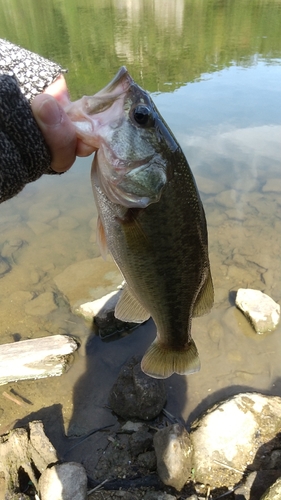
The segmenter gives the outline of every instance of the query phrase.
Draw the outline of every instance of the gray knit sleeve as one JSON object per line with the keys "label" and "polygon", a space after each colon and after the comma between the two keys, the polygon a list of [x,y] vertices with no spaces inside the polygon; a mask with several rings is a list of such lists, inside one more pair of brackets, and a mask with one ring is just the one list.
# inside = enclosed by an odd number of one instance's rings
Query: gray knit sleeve
{"label": "gray knit sleeve", "polygon": [[29,102],[37,95],[41,93],[49,85],[56,80],[59,75],[66,72],[61,66],[36,54],[14,44],[4,39],[0,39],[0,74],[6,74],[15,77],[22,92]]}
{"label": "gray knit sleeve", "polygon": [[30,102],[34,96],[40,93],[62,73],[62,68],[54,63],[4,40],[0,40],[0,203],[12,197],[22,190],[26,184],[35,180],[45,173],[54,174],[50,167],[51,156],[42,134],[32,114]]}

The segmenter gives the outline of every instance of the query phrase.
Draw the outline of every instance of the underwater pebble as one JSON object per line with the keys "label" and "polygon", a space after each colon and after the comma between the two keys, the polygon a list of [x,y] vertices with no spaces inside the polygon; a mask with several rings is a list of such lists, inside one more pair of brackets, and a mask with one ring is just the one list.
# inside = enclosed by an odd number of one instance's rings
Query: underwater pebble
{"label": "underwater pebble", "polygon": [[0,255],[0,278],[2,277],[12,269],[9,263]]}
{"label": "underwater pebble", "polygon": [[281,179],[279,178],[271,178],[273,179],[268,179],[267,181],[262,188],[262,191],[265,192],[281,192]]}
{"label": "underwater pebble", "polygon": [[25,305],[25,312],[28,314],[33,315],[37,315],[41,316],[46,315],[56,310],[57,306],[54,301],[54,296],[52,292],[44,292],[29,302],[28,301]]}
{"label": "underwater pebble", "polygon": [[280,319],[280,306],[271,298],[269,296],[258,290],[240,288],[237,293],[235,302],[237,307],[242,311],[249,320],[255,330],[258,334],[262,334],[274,330],[278,324]]}
{"label": "underwater pebble", "polygon": [[215,197],[215,202],[220,205],[226,208],[235,208],[237,200],[237,193],[235,190],[231,189],[222,192]]}
{"label": "underwater pebble", "polygon": [[36,234],[34,235],[40,235],[45,233],[46,232],[51,230],[52,229],[50,225],[40,221],[28,221],[27,224],[31,230]]}
{"label": "underwater pebble", "polygon": [[101,257],[86,259],[72,264],[54,278],[55,283],[58,288],[67,298],[72,306],[76,307],[79,300],[80,304],[87,301],[97,299],[110,292],[115,291],[117,287],[122,281],[122,277],[114,262],[110,261],[111,260],[105,261]]}
{"label": "underwater pebble", "polygon": [[223,184],[220,183],[209,178],[204,177],[196,175],[196,181],[199,191],[204,194],[217,194],[223,191],[224,187]]}

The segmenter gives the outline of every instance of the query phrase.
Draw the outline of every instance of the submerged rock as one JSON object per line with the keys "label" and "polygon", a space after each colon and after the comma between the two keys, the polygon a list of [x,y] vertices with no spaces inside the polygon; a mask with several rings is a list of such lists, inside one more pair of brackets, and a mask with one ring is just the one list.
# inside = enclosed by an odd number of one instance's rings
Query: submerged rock
{"label": "submerged rock", "polygon": [[11,267],[8,261],[0,255],[0,278],[2,277],[11,270]]}
{"label": "submerged rock", "polygon": [[140,324],[130,322],[130,323],[119,320],[114,316],[115,307],[121,295],[121,290],[116,290],[96,300],[84,303],[75,308],[75,312],[83,316],[87,319],[93,320],[98,330],[100,337],[103,338],[110,336],[117,332],[134,328]]}
{"label": "submerged rock", "polygon": [[272,450],[281,448],[280,436],[281,424],[281,397],[267,396],[255,393],[242,393],[216,405],[207,412],[202,418],[197,420],[192,426],[191,439],[194,449],[193,463],[196,481],[208,484],[212,487],[233,486],[240,481],[249,465],[257,470],[263,467],[266,457],[270,457]]}
{"label": "submerged rock", "polygon": [[189,435],[185,428],[179,424],[175,424],[160,430],[154,435],[154,446],[157,459],[157,471],[160,478],[164,484],[169,485],[180,491],[191,475],[192,461],[192,446]]}
{"label": "submerged rock", "polygon": [[113,411],[118,415],[124,418],[140,418],[144,420],[149,420],[154,418],[160,413],[164,406],[167,398],[165,386],[163,380],[154,379],[143,373],[140,366],[140,358],[133,357],[127,364],[122,367],[116,382],[111,389],[109,397],[109,404]]}
{"label": "submerged rock", "polygon": [[249,320],[255,330],[259,335],[274,330],[278,324],[280,319],[280,306],[272,298],[258,290],[246,289],[242,288],[238,290],[235,302],[238,308],[242,310],[242,311]]}
{"label": "submerged rock", "polygon": [[25,311],[27,314],[34,315],[44,316],[49,314],[57,309],[57,306],[54,300],[54,294],[51,292],[44,292],[33,299],[25,304]]}

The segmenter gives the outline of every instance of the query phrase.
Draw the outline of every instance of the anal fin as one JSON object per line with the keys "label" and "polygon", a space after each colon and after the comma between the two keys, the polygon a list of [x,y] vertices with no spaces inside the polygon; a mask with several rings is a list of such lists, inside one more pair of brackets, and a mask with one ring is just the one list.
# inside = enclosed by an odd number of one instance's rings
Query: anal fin
{"label": "anal fin", "polygon": [[115,308],[115,317],[123,321],[128,322],[142,323],[150,318],[150,314],[146,310],[135,297],[130,290],[127,284],[125,284],[120,298]]}
{"label": "anal fin", "polygon": [[214,299],[214,291],[212,279],[210,269],[209,270],[208,275],[197,297],[193,310],[192,317],[197,317],[208,313],[211,309],[213,305]]}

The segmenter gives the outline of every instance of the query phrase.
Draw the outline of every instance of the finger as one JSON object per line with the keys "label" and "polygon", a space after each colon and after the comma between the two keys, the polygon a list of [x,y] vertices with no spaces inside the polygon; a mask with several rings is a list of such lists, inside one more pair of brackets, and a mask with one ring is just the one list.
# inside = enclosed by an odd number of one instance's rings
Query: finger
{"label": "finger", "polygon": [[77,142],[76,151],[76,155],[80,157],[86,157],[90,155],[97,150],[93,148],[93,147],[86,144],[81,140],[78,137]]}
{"label": "finger", "polygon": [[51,168],[57,172],[63,172],[69,169],[75,161],[77,140],[75,128],[74,126],[62,108],[52,96],[45,94],[40,94],[34,98],[31,105],[34,116],[38,124],[51,151],[52,159]]}
{"label": "finger", "polygon": [[57,79],[44,90],[44,94],[45,93],[54,97],[60,104],[63,107],[70,103],[69,95],[66,82],[64,76],[61,74]]}

